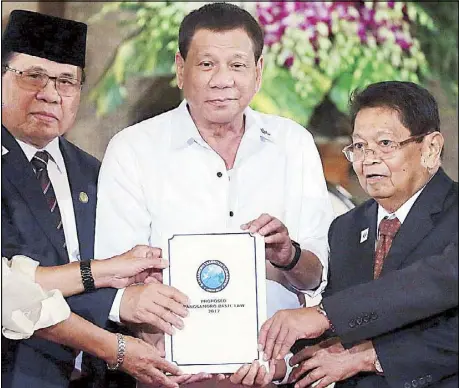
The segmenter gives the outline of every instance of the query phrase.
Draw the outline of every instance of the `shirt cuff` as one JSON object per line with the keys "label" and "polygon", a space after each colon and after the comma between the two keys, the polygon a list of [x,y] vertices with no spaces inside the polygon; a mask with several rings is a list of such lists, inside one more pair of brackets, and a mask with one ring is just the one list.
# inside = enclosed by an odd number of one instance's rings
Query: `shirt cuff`
{"label": "shirt cuff", "polygon": [[[12,311],[10,322],[4,325],[8,327],[2,327],[2,333],[7,338],[17,340],[30,338],[36,330],[52,326],[66,320],[70,315],[71,311],[61,292],[57,289],[46,292],[46,299],[42,300],[40,304],[31,306],[29,309],[16,310]],[[34,311],[39,310],[39,314],[34,314]],[[33,318],[38,315],[38,319]]]}
{"label": "shirt cuff", "polygon": [[51,326],[67,319],[70,315],[70,309],[61,292],[57,290],[45,291],[34,281],[36,269],[39,263],[25,256],[17,255],[12,258],[9,262],[6,258],[2,258],[2,292],[3,296],[2,315],[2,332],[5,337],[12,339],[26,339],[33,335],[34,331],[43,328]]}
{"label": "shirt cuff", "polygon": [[319,286],[313,290],[304,289],[300,289],[291,284],[290,284],[295,291],[303,293],[305,296],[306,307],[317,305],[320,301],[324,290],[328,282],[328,248],[324,250],[323,247],[323,242],[310,239],[306,242],[300,244],[302,250],[306,250],[312,253],[317,256],[322,266],[321,280]]}
{"label": "shirt cuff", "polygon": [[15,255],[10,262],[11,271],[15,272],[19,272],[25,276],[29,279],[34,282],[35,280],[35,276],[36,270],[39,264],[39,262],[32,259],[26,256],[20,255]]}
{"label": "shirt cuff", "polygon": [[114,299],[109,315],[109,320],[116,323],[121,323],[120,316],[120,308],[121,302],[125,289],[126,288],[123,288],[118,290]]}
{"label": "shirt cuff", "polygon": [[376,374],[381,375],[385,374],[384,373],[382,366],[380,362],[377,353],[375,356],[374,365],[376,370]]}

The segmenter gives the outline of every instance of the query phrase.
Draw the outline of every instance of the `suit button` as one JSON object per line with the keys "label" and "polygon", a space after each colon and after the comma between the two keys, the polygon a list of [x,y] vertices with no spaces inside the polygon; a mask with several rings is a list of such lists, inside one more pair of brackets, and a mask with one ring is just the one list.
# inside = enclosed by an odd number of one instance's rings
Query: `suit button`
{"label": "suit button", "polygon": [[356,325],[355,320],[351,319],[349,322],[349,327],[354,328]]}
{"label": "suit button", "polygon": [[432,381],[432,377],[430,374],[426,376],[426,381],[429,383],[433,382]]}
{"label": "suit button", "polygon": [[418,384],[417,380],[412,380],[411,384],[413,388],[415,388],[419,385]]}
{"label": "suit button", "polygon": [[357,325],[361,325],[363,320],[362,321],[362,317],[358,317],[356,321]]}
{"label": "suit button", "polygon": [[404,388],[411,388],[411,384],[407,382],[404,383]]}
{"label": "suit button", "polygon": [[426,383],[424,378],[422,377],[420,378],[419,379],[419,384],[422,386],[426,384],[424,383]]}
{"label": "suit button", "polygon": [[363,321],[364,323],[368,323],[370,320],[370,315],[367,313],[366,312],[363,316]]}
{"label": "suit button", "polygon": [[372,312],[370,316],[371,321],[372,320],[376,320],[378,318],[378,314],[376,312]]}

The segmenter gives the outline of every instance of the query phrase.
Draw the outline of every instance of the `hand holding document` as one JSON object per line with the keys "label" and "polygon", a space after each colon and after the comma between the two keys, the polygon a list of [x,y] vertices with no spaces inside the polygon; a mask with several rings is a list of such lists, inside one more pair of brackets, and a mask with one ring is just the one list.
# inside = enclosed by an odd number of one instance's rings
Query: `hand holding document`
{"label": "hand holding document", "polygon": [[245,232],[197,234],[180,234],[171,236],[164,245],[163,257],[169,259],[169,267],[164,270],[164,283],[176,287],[189,297],[190,303],[188,307],[189,316],[184,319],[185,327],[171,336],[166,334],[166,359],[176,364],[186,373],[235,373],[243,364],[251,364],[255,359],[268,369],[268,364],[262,360],[262,352],[258,351],[258,334],[262,324],[266,319],[266,295],[265,250],[263,237]]}

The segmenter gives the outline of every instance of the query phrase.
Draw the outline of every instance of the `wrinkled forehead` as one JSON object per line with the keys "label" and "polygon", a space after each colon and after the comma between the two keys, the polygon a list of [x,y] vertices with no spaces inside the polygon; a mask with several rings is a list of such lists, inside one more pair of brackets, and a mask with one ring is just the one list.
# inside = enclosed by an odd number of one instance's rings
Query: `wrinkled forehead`
{"label": "wrinkled forehead", "polygon": [[400,116],[397,110],[387,107],[370,107],[360,110],[356,116],[352,136],[354,138],[373,138],[384,135],[391,135],[397,137],[405,137],[410,135],[409,129],[404,126],[400,120]]}
{"label": "wrinkled forehead", "polygon": [[201,53],[204,51],[214,50],[218,53],[221,50],[229,49],[241,52],[247,54],[254,55],[254,48],[252,40],[246,31],[242,28],[217,31],[201,28],[196,30],[191,41],[190,47],[190,51],[195,51],[195,53]]}
{"label": "wrinkled forehead", "polygon": [[45,72],[50,75],[58,75],[65,74],[76,78],[80,73],[82,69],[77,66],[69,64],[65,64],[53,61],[43,58],[21,53],[14,53],[8,63],[8,65],[13,68],[23,71],[28,70],[41,70]]}

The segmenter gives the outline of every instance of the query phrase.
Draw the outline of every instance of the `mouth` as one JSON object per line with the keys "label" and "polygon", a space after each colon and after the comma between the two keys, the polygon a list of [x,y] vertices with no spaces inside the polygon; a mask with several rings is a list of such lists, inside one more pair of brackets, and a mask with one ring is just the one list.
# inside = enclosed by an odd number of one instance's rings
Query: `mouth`
{"label": "mouth", "polygon": [[386,175],[378,174],[372,173],[374,174],[366,174],[365,177],[367,181],[371,183],[373,182],[377,182],[387,177]]}
{"label": "mouth", "polygon": [[53,114],[49,112],[41,111],[37,112],[32,112],[31,114],[37,119],[42,120],[40,121],[51,122],[58,121],[58,118]]}
{"label": "mouth", "polygon": [[207,100],[207,102],[213,104],[218,105],[222,105],[230,103],[236,100],[237,99],[231,98],[216,98],[218,99],[213,99]]}

